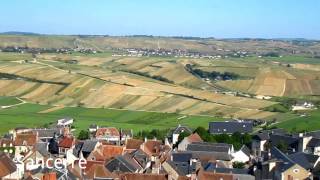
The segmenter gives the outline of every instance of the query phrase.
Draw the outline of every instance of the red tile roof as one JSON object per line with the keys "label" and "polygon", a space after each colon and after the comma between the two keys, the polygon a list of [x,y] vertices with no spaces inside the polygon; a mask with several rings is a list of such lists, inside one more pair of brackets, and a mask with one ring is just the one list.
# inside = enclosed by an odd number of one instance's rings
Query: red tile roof
{"label": "red tile roof", "polygon": [[187,137],[190,143],[191,142],[203,142],[203,141],[199,135],[196,133],[194,133],[192,134]]}
{"label": "red tile roof", "polygon": [[143,174],[131,173],[127,173],[121,176],[121,180],[167,180],[167,176],[163,174]]}
{"label": "red tile roof", "polygon": [[87,179],[102,178],[117,178],[117,176],[109,171],[105,168],[104,164],[100,163],[102,164],[95,163],[90,166],[90,167],[86,169],[86,171],[85,175]]}
{"label": "red tile roof", "polygon": [[96,133],[96,137],[107,136],[119,136],[120,138],[120,133],[117,128],[113,127],[108,127],[106,128],[101,128],[97,129]]}
{"label": "red tile roof", "polygon": [[16,165],[14,163],[5,153],[1,152],[0,153],[0,178],[8,175],[16,171]]}
{"label": "red tile roof", "polygon": [[121,155],[124,153],[124,148],[123,146],[109,145],[100,145],[102,146],[98,147],[96,151],[92,152],[92,156],[94,156],[96,161],[104,161],[111,158],[116,156]]}
{"label": "red tile roof", "polygon": [[50,172],[45,174],[44,174],[42,178],[42,180],[57,180],[57,177],[55,172]]}
{"label": "red tile roof", "polygon": [[143,143],[143,140],[135,139],[128,139],[126,143],[126,149],[139,149],[141,144]]}
{"label": "red tile roof", "polygon": [[73,146],[74,142],[74,138],[69,136],[67,136],[63,137],[59,142],[59,146],[58,144],[59,147],[67,148],[71,148]]}
{"label": "red tile roof", "polygon": [[202,169],[201,168],[198,172],[197,177],[198,180],[222,180],[220,179],[227,180],[233,180],[233,176],[232,174],[218,173],[211,172],[207,172]]}
{"label": "red tile roof", "polygon": [[151,140],[144,142],[142,146],[142,150],[147,154],[150,156],[159,156],[161,152],[161,147],[162,143],[160,141],[154,140]]}
{"label": "red tile roof", "polygon": [[14,145],[17,146],[34,146],[36,144],[37,140],[37,135],[32,133],[19,133],[21,134],[17,134],[14,140]]}

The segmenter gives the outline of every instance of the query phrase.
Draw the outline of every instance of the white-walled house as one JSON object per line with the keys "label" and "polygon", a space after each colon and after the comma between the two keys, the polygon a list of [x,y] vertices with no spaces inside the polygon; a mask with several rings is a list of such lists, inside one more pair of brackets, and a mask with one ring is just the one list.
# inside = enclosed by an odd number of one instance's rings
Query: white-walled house
{"label": "white-walled house", "polygon": [[172,131],[171,136],[171,140],[173,145],[174,145],[178,142],[179,138],[179,135],[184,132],[191,134],[192,132],[188,127],[184,126],[183,126],[179,124],[178,127],[177,127]]}
{"label": "white-walled house", "polygon": [[240,162],[245,163],[249,161],[250,159],[250,150],[244,145],[243,145],[240,150],[239,150],[232,154],[233,158],[232,161],[235,162]]}
{"label": "white-walled house", "polygon": [[264,133],[259,133],[253,136],[251,147],[251,148],[253,151],[255,155],[260,156],[262,151],[266,151],[266,145],[268,142],[270,138],[268,132],[262,132]]}
{"label": "white-walled house", "polygon": [[71,127],[72,123],[73,125],[74,119],[72,118],[67,117],[65,118],[59,119],[57,122],[57,126],[67,127]]}
{"label": "white-walled house", "polygon": [[292,106],[292,111],[306,110],[310,110],[315,108],[314,104],[310,102],[300,102],[296,103],[296,104]]}
{"label": "white-walled house", "polygon": [[188,145],[195,142],[203,142],[203,141],[200,136],[196,133],[190,135],[189,136],[184,138],[178,145],[178,151],[186,151]]}

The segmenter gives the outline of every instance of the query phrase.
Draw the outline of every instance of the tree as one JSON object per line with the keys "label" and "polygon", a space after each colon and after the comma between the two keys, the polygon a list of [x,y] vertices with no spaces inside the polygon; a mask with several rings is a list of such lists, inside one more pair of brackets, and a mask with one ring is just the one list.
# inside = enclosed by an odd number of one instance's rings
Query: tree
{"label": "tree", "polygon": [[207,131],[204,127],[197,127],[194,132],[195,133],[196,133],[204,140],[209,133]]}
{"label": "tree", "polygon": [[285,141],[281,140],[277,145],[276,147],[281,151],[283,152],[287,152],[288,148],[288,145]]}
{"label": "tree", "polygon": [[233,163],[233,168],[240,169],[244,169],[245,167],[245,163],[236,161],[234,162]]}
{"label": "tree", "polygon": [[85,130],[81,130],[78,136],[78,139],[83,140],[89,139],[89,132]]}

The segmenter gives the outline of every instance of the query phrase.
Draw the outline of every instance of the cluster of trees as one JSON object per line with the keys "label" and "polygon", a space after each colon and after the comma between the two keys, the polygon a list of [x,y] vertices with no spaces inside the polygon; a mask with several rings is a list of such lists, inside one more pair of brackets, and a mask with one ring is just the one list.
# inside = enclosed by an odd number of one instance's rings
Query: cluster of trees
{"label": "cluster of trees", "polygon": [[0,79],[5,79],[22,80],[27,81],[40,83],[55,84],[60,85],[67,86],[70,84],[62,82],[58,82],[50,81],[40,80],[33,78],[25,77],[14,74],[4,73],[0,73]]}
{"label": "cluster of trees", "polygon": [[268,52],[264,54],[262,54],[262,56],[267,57],[280,57],[280,54],[277,52]]}
{"label": "cluster of trees", "polygon": [[284,113],[289,112],[291,107],[283,104],[274,104],[276,105],[272,105],[263,109],[263,110],[273,112],[279,112]]}
{"label": "cluster of trees", "polygon": [[223,73],[215,71],[208,72],[201,69],[193,69],[192,65],[188,64],[187,63],[186,68],[187,70],[193,74],[198,76],[202,78],[206,78],[214,80],[216,79],[227,80],[238,79],[241,77],[237,74],[232,72],[223,72]]}
{"label": "cluster of trees", "polygon": [[198,133],[199,135],[204,141],[209,142],[225,143],[232,144],[237,151],[239,149],[243,146],[241,145],[245,145],[250,146],[252,140],[252,136],[248,134],[242,134],[237,132],[231,135],[223,134],[213,135],[209,133],[206,129],[202,127],[198,127],[194,132]]}
{"label": "cluster of trees", "polygon": [[145,137],[149,139],[156,138],[160,140],[164,140],[167,136],[168,132],[168,129],[161,130],[157,129],[152,129],[151,131],[145,130],[139,131],[135,136],[135,138],[141,139],[145,138]]}
{"label": "cluster of trees", "polygon": [[79,133],[77,138],[80,140],[85,140],[90,138],[90,132],[87,130],[81,130]]}
{"label": "cluster of trees", "polygon": [[165,82],[174,84],[174,82],[164,77],[157,75],[151,75],[145,72],[134,71],[128,70],[123,70],[126,72],[133,73],[131,74],[136,74],[142,76],[143,76],[154,79]]}

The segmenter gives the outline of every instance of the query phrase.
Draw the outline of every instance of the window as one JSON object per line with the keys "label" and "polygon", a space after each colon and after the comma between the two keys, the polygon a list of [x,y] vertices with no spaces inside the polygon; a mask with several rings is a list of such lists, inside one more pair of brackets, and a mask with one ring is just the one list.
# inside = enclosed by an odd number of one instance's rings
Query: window
{"label": "window", "polygon": [[294,174],[295,173],[299,173],[299,169],[293,169]]}

